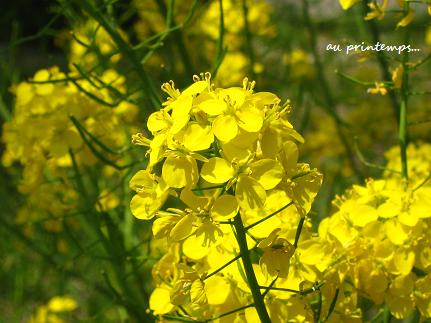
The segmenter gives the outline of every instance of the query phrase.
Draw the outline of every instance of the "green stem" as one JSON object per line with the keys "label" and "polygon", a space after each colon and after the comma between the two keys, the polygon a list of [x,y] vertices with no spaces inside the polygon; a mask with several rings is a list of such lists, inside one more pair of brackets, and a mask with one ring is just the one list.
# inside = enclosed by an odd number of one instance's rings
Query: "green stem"
{"label": "green stem", "polygon": [[297,290],[286,288],[282,288],[270,286],[259,286],[260,289],[271,290],[281,291],[293,293],[301,295],[307,295],[319,290],[325,284],[322,282],[318,283],[316,283],[313,287],[300,291],[302,290]]}
{"label": "green stem", "polygon": [[[141,310],[141,306],[147,306],[148,304],[145,294],[143,301],[139,292],[136,292],[125,278],[125,273],[126,265],[122,256],[125,252],[119,231],[115,232],[116,228],[108,214],[99,214],[94,208],[94,196],[91,195],[85,184],[83,176],[80,171],[75,157],[71,149],[69,153],[72,160],[72,164],[76,177],[76,185],[81,197],[81,201],[85,206],[86,212],[82,212],[81,223],[90,233],[96,235],[109,258],[111,268],[120,289],[119,294],[121,297],[119,300],[120,304],[124,306],[130,316],[135,318],[140,322],[151,322],[150,315]],[[106,229],[106,235],[102,229],[102,224],[104,224]]]}
{"label": "green stem", "polygon": [[250,61],[250,75],[253,80],[255,76],[254,74],[254,70],[255,56],[252,43],[252,32],[251,34],[248,18],[248,7],[246,1],[247,0],[242,0],[242,7],[244,23],[244,30],[246,42],[246,46],[248,54]]}
{"label": "green stem", "polygon": [[[184,37],[181,28],[173,31],[172,32],[173,39],[177,48],[185,69],[189,75],[193,75],[194,71],[190,57],[183,39]],[[156,0],[156,3],[160,10],[163,15],[166,16],[166,25],[167,29],[177,24],[176,23],[174,17],[175,0],[168,0],[168,7],[163,0]]]}
{"label": "green stem", "polygon": [[209,278],[218,273],[231,264],[236,261],[242,256],[239,255],[237,256],[236,256],[232,259],[220,267],[216,270],[207,275],[203,280],[205,280]]}
{"label": "green stem", "polygon": [[387,305],[384,307],[383,318],[383,323],[390,323],[391,321],[392,316],[388,306]]}
{"label": "green stem", "polygon": [[295,250],[298,246],[299,239],[302,231],[303,226],[305,221],[305,217],[301,217],[301,218],[298,224],[295,236],[294,244],[293,245],[295,248]]}
{"label": "green stem", "polygon": [[2,117],[5,121],[9,121],[12,120],[12,114],[7,107],[4,100],[3,99],[0,94],[0,117]]}
{"label": "green stem", "polygon": [[355,174],[359,179],[363,179],[362,173],[356,163],[354,154],[350,144],[343,130],[343,125],[345,128],[346,124],[339,116],[336,110],[336,101],[330,89],[329,84],[323,71],[324,71],[323,65],[321,61],[321,56],[317,48],[317,40],[316,31],[312,23],[310,16],[308,4],[308,0],[302,0],[303,19],[309,32],[310,44],[311,51],[314,59],[314,65],[316,70],[318,82],[322,89],[325,101],[323,106],[328,114],[334,121],[338,137],[343,145],[351,167]]}
{"label": "green stem", "polygon": [[209,322],[214,321],[220,318],[230,315],[248,308],[254,306],[254,304],[250,304],[243,306],[222,314],[203,322]]}
{"label": "green stem", "polygon": [[246,231],[259,224],[276,215],[284,210],[288,207],[292,205],[293,203],[293,201],[290,202],[281,208],[259,220],[251,224],[246,227],[245,228]]}
{"label": "green stem", "polygon": [[[402,177],[408,181],[407,149],[407,111],[408,107],[409,87],[409,68],[407,64],[408,63],[409,55],[408,51],[404,51],[402,59],[403,72],[403,76],[401,90],[401,102],[399,114],[399,142],[401,158],[402,170]],[[408,26],[406,26],[404,43],[409,44],[409,31]],[[409,9],[409,4],[405,2],[404,9],[407,13]]]}
{"label": "green stem", "polygon": [[[389,70],[389,66],[387,61],[383,52],[377,52],[376,56],[380,67],[382,77],[384,81],[389,82],[391,81],[391,74]],[[380,43],[380,33],[377,25],[374,20],[369,20],[367,25],[371,34],[372,40],[374,44]],[[392,108],[397,124],[400,122],[398,112],[399,108],[399,104],[396,96],[393,91],[389,91],[389,98],[391,102]],[[368,0],[362,0],[362,14],[365,16],[368,10]],[[363,23],[367,23],[362,18]]]}
{"label": "green stem", "polygon": [[[143,91],[145,91],[151,101],[152,105],[158,107],[161,103],[160,98],[150,78],[144,69],[132,47],[131,48],[128,44],[117,31],[111,22],[100,12],[96,9],[90,1],[86,0],[75,0],[74,2],[76,3],[93,18],[102,26],[111,37],[114,42],[115,42],[119,49],[130,62],[133,66],[135,70],[139,80],[141,83]],[[155,107],[151,107],[152,111],[155,111]]]}
{"label": "green stem", "polygon": [[217,42],[217,50],[215,60],[212,67],[211,72],[214,78],[215,77],[220,66],[223,60],[226,53],[227,48],[224,47],[224,37],[225,29],[224,22],[223,1],[224,0],[219,0],[219,36]]}
{"label": "green stem", "polygon": [[236,238],[240,249],[240,253],[242,260],[246,276],[253,298],[254,302],[254,306],[262,323],[270,323],[271,321],[269,315],[265,306],[264,299],[260,291],[260,288],[258,283],[253,269],[251,260],[247,244],[246,237],[246,232],[239,212],[234,219],[234,226],[236,230]]}
{"label": "green stem", "polygon": [[400,113],[399,140],[399,142],[401,154],[402,172],[402,177],[406,179],[408,179],[407,159],[407,139],[406,141],[407,135],[407,129],[406,125],[407,123],[406,119],[407,115],[407,97],[406,98],[404,94],[401,104]]}

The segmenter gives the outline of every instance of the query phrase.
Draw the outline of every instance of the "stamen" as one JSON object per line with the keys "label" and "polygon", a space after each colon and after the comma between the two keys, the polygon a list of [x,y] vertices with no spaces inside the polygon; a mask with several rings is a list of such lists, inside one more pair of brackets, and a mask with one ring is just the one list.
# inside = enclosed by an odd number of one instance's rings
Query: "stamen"
{"label": "stamen", "polygon": [[171,98],[175,99],[179,97],[180,95],[180,91],[176,89],[175,88],[174,82],[171,79],[169,82],[165,83],[163,83],[161,87],[162,91],[163,91],[168,94]]}

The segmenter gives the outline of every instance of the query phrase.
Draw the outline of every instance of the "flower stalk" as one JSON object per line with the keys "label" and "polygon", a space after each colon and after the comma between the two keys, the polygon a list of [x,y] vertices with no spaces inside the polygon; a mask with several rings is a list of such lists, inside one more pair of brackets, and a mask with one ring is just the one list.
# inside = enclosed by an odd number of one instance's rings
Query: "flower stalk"
{"label": "flower stalk", "polygon": [[[408,106],[409,86],[409,69],[408,64],[409,55],[408,51],[403,52],[402,62],[403,70],[404,70],[402,83],[401,90],[401,102],[399,116],[399,140],[401,159],[401,170],[403,179],[408,180],[407,153],[407,110]],[[409,43],[409,30],[407,25],[405,32],[405,43]],[[409,4],[405,2],[404,9],[407,13],[409,9]]]}
{"label": "flower stalk", "polygon": [[240,253],[248,283],[253,297],[255,307],[261,322],[264,323],[271,322],[270,318],[265,306],[264,299],[260,291],[260,288],[253,270],[252,264],[246,240],[246,232],[239,212],[234,219],[234,226],[236,230],[236,238],[240,249]]}

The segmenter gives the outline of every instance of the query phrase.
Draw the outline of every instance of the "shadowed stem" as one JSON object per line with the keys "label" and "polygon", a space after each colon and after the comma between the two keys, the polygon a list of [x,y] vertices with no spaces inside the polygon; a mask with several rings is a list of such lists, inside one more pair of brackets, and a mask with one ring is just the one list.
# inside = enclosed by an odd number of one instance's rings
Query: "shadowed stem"
{"label": "shadowed stem", "polygon": [[239,212],[234,219],[234,226],[236,230],[236,238],[240,249],[240,253],[249,287],[251,291],[253,298],[254,302],[254,306],[262,323],[270,323],[271,321],[269,315],[265,306],[264,299],[260,291],[260,288],[253,270],[252,264],[246,240],[246,232]]}

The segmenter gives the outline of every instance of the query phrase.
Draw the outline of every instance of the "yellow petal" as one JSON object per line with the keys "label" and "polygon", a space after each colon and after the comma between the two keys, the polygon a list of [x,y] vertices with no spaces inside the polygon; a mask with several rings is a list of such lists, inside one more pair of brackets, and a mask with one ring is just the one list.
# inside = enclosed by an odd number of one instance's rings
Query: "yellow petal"
{"label": "yellow petal", "polygon": [[221,146],[223,154],[223,157],[230,161],[231,161],[235,158],[238,161],[247,161],[252,154],[252,153],[251,149],[242,148],[237,146],[233,144],[233,140],[227,143],[222,143]]}
{"label": "yellow petal", "polygon": [[405,229],[401,223],[400,223],[395,219],[388,219],[384,224],[385,231],[388,238],[392,243],[396,245],[400,245],[404,243],[407,239],[408,235]]}
{"label": "yellow petal", "polygon": [[419,219],[416,215],[416,214],[409,212],[404,212],[404,211],[400,213],[398,217],[398,221],[402,224],[410,227],[414,227],[418,223]]}
{"label": "yellow petal", "polygon": [[415,301],[416,305],[424,317],[431,317],[431,275],[429,274],[422,278],[417,279],[415,283],[415,289],[416,291],[414,295],[415,297]]}
{"label": "yellow petal", "polygon": [[278,161],[271,159],[263,159],[252,163],[250,167],[252,171],[251,176],[257,180],[261,184],[265,190],[271,189],[278,185],[282,179],[283,173],[283,169],[281,165]]}
{"label": "yellow petal", "polygon": [[213,205],[211,209],[211,215],[213,219],[219,221],[223,221],[228,220],[232,218],[237,214],[239,207],[237,201],[235,197],[231,195],[226,194],[217,198]]}
{"label": "yellow petal", "polygon": [[188,237],[192,232],[194,228],[193,225],[195,219],[194,215],[190,214],[187,214],[180,219],[171,231],[170,234],[170,238],[174,241],[179,241],[184,239]]}
{"label": "yellow petal", "polygon": [[31,101],[34,96],[33,86],[30,84],[23,82],[19,84],[18,84],[16,88],[16,105],[19,106],[23,106],[27,104]]}
{"label": "yellow petal", "polygon": [[196,235],[190,235],[184,242],[182,248],[184,255],[189,258],[193,260],[199,260],[207,256],[210,250],[211,249],[206,246],[204,246],[204,235],[201,235],[197,237]]}
{"label": "yellow petal", "polygon": [[152,228],[152,230],[153,234],[156,239],[166,238],[169,234],[173,227],[175,226],[176,222],[176,217],[172,216],[165,216],[157,218],[153,223]]}
{"label": "yellow petal", "polygon": [[259,136],[259,132],[249,132],[240,128],[239,127],[237,136],[229,142],[238,147],[245,149],[249,149],[253,147]]}
{"label": "yellow petal", "polygon": [[397,23],[397,28],[400,27],[404,27],[410,24],[414,18],[415,16],[415,11],[411,9],[406,16]]}
{"label": "yellow petal", "polygon": [[296,172],[298,159],[299,154],[297,145],[292,141],[288,141],[283,144],[282,148],[282,152],[280,154],[280,159],[284,169],[287,175],[290,177]]}
{"label": "yellow petal", "polygon": [[153,177],[149,171],[145,170],[139,170],[131,179],[129,183],[129,187],[133,190],[135,190],[135,191],[139,189],[151,187],[153,186],[155,182]]}
{"label": "yellow petal", "polygon": [[419,218],[427,218],[431,217],[431,202],[429,198],[430,195],[431,197],[431,188],[429,187],[423,187],[415,193],[415,201],[411,204],[409,212]]}
{"label": "yellow petal", "polygon": [[158,111],[153,113],[149,116],[149,117],[147,121],[147,128],[154,134],[159,131],[165,129],[169,126],[169,122],[165,119],[165,115],[162,111]]}
{"label": "yellow petal", "polygon": [[363,227],[369,223],[377,220],[378,216],[377,210],[371,206],[353,202],[354,201],[349,201],[344,204],[341,209],[348,214],[348,217],[352,223],[356,226]]}
{"label": "yellow petal", "polygon": [[309,265],[315,265],[319,263],[324,259],[326,254],[325,255],[326,250],[324,249],[322,244],[316,239],[312,240],[310,239],[300,243],[299,254],[301,263],[303,263]]}
{"label": "yellow petal", "polygon": [[358,231],[356,230],[350,225],[341,217],[339,213],[336,214],[339,216],[335,217],[333,216],[328,222],[330,221],[329,225],[329,229],[328,233],[335,237],[344,247],[348,246],[358,235]]}
{"label": "yellow petal", "polygon": [[231,291],[230,286],[226,279],[220,276],[216,275],[209,278],[205,281],[205,291],[207,295],[208,299],[208,303],[211,305],[220,305],[225,303]]}
{"label": "yellow petal", "polygon": [[202,166],[201,173],[201,177],[205,180],[210,183],[217,184],[221,184],[226,182],[231,179],[234,175],[234,170],[228,161],[222,158],[216,157],[209,159],[209,161]]}
{"label": "yellow petal", "polygon": [[166,314],[174,310],[175,306],[170,302],[170,291],[168,288],[158,287],[156,288],[155,288],[150,297],[149,302],[149,306],[152,311],[153,311],[154,315],[161,315]]}
{"label": "yellow petal", "polygon": [[397,269],[398,273],[402,275],[406,275],[409,274],[413,267],[415,262],[415,255],[413,251],[403,250],[397,250],[395,254],[393,259],[396,270]]}
{"label": "yellow petal", "polygon": [[54,84],[50,83],[47,83],[43,84],[38,84],[35,86],[36,92],[37,94],[42,96],[49,95],[54,92],[55,87],[54,89]]}
{"label": "yellow petal", "polygon": [[266,198],[266,194],[265,190],[261,184],[256,180],[250,177],[245,175],[241,175],[238,180],[235,191],[235,196],[241,208],[243,208],[246,210],[253,210],[261,208],[264,206]]}
{"label": "yellow petal", "polygon": [[211,116],[216,116],[221,114],[227,110],[227,106],[226,103],[220,100],[216,99],[208,99],[210,100],[206,100],[201,103],[200,102],[199,108],[206,113]]}
{"label": "yellow petal", "polygon": [[172,117],[173,123],[171,129],[171,133],[175,134],[179,132],[188,122],[190,118],[189,113],[192,107],[193,98],[190,96],[182,96],[171,104],[172,110]]}
{"label": "yellow petal", "polygon": [[194,210],[201,209],[203,209],[202,210],[206,208],[209,202],[209,197],[204,197],[196,195],[189,189],[188,188],[184,188],[181,192],[180,199],[189,207]]}
{"label": "yellow petal", "polygon": [[208,82],[206,81],[197,81],[184,90],[181,95],[184,96],[192,96],[198,94],[199,94],[205,90],[208,86]]}
{"label": "yellow petal", "polygon": [[245,100],[247,92],[242,88],[238,87],[232,87],[230,88],[221,90],[219,96],[220,97],[224,99],[228,99],[232,102],[238,107],[242,106]]}
{"label": "yellow petal", "polygon": [[130,208],[132,213],[136,218],[144,220],[149,220],[153,218],[156,212],[157,212],[164,202],[160,203],[162,201],[156,201],[148,195],[142,195],[136,194],[132,199],[130,203]]}
{"label": "yellow petal", "polygon": [[410,295],[413,291],[414,287],[414,280],[413,276],[410,272],[406,274],[402,273],[398,276],[392,279],[389,290],[389,293],[399,296],[406,296]]}
{"label": "yellow petal", "polygon": [[250,107],[246,107],[236,112],[236,116],[238,119],[238,125],[243,129],[249,132],[258,132],[262,128],[263,122],[263,111],[259,111],[258,109]]}
{"label": "yellow petal", "polygon": [[72,298],[71,297],[63,296],[58,296],[51,298],[47,306],[51,312],[64,312],[71,311],[75,310],[78,306],[77,302]]}
{"label": "yellow petal", "polygon": [[293,180],[295,184],[292,189],[293,193],[292,199],[297,207],[299,212],[303,215],[307,214],[310,211],[312,203],[318,192],[321,186],[323,177],[322,175],[316,171],[311,171],[305,175],[298,177]]}
{"label": "yellow petal", "polygon": [[193,123],[188,126],[184,133],[183,138],[183,143],[186,148],[192,151],[198,151],[208,149],[211,145],[214,140],[214,136],[212,132],[211,126],[203,126],[197,123]]}
{"label": "yellow petal", "polygon": [[344,11],[345,10],[346,10],[353,6],[354,4],[360,1],[361,0],[339,0],[340,4]]}
{"label": "yellow petal", "polygon": [[379,217],[384,218],[390,218],[394,217],[398,215],[400,211],[400,205],[396,201],[392,199],[389,199],[379,206],[377,210]]}
{"label": "yellow petal", "polygon": [[197,167],[196,162],[194,159],[186,157],[167,157],[163,164],[162,171],[162,177],[169,187],[177,188],[181,188],[186,186],[190,187],[196,184],[197,180]]}
{"label": "yellow petal", "polygon": [[398,319],[402,319],[406,318],[410,315],[414,308],[414,304],[412,299],[410,298],[412,297],[401,297],[389,293],[389,294],[386,295],[386,302],[389,308],[391,313],[394,317]]}
{"label": "yellow petal", "polygon": [[237,136],[238,132],[238,127],[235,118],[229,115],[219,115],[214,121],[212,127],[213,132],[216,137],[223,142],[227,142],[231,140]]}

